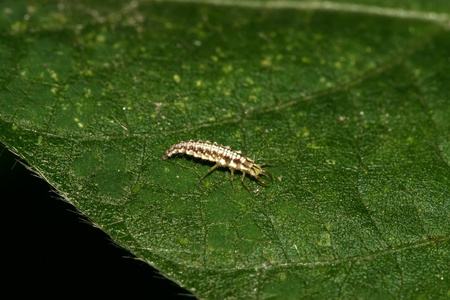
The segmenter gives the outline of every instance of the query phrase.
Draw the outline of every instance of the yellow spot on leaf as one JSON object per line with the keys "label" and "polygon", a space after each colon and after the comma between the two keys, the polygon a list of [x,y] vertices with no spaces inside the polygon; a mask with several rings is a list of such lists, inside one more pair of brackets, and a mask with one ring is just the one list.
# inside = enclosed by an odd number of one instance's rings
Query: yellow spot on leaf
{"label": "yellow spot on leaf", "polygon": [[309,131],[307,127],[303,127],[301,128],[302,136],[304,137],[308,137],[309,135]]}
{"label": "yellow spot on leaf", "polygon": [[310,63],[311,62],[311,58],[310,57],[306,57],[304,55],[301,59],[302,62],[305,63]]}
{"label": "yellow spot on leaf", "polygon": [[100,34],[101,35],[97,35],[96,37],[96,41],[99,43],[104,43],[106,41],[106,37],[105,36]]}
{"label": "yellow spot on leaf", "polygon": [[92,92],[90,88],[84,88],[84,97],[87,98],[91,98],[92,94]]}
{"label": "yellow spot on leaf", "polygon": [[233,66],[228,64],[228,65],[223,66],[222,70],[223,70],[224,73],[228,73],[232,71],[233,70]]}
{"label": "yellow spot on leaf", "polygon": [[268,67],[272,66],[272,59],[270,57],[266,56],[261,62],[261,65],[264,67]]}
{"label": "yellow spot on leaf", "polygon": [[246,77],[245,80],[245,82],[251,85],[255,84],[254,83],[254,82],[250,77]]}
{"label": "yellow spot on leaf", "polygon": [[27,26],[25,22],[17,22],[19,21],[15,22],[11,25],[11,32],[14,34],[21,33],[27,30]]}
{"label": "yellow spot on leaf", "polygon": [[133,193],[135,193],[139,192],[142,186],[141,184],[136,184],[133,189]]}
{"label": "yellow spot on leaf", "polygon": [[84,126],[84,124],[80,122],[81,121],[77,118],[74,118],[75,122],[77,122],[77,125],[81,128],[85,127]]}
{"label": "yellow spot on leaf", "polygon": [[319,246],[323,246],[327,247],[331,246],[331,236],[329,232],[325,231],[320,234],[320,237],[317,243]]}
{"label": "yellow spot on leaf", "polygon": [[336,161],[332,159],[328,159],[327,158],[326,163],[330,165],[335,165],[336,163]]}
{"label": "yellow spot on leaf", "polygon": [[53,80],[58,81],[58,77],[57,73],[53,70],[49,69],[47,69],[50,75]]}

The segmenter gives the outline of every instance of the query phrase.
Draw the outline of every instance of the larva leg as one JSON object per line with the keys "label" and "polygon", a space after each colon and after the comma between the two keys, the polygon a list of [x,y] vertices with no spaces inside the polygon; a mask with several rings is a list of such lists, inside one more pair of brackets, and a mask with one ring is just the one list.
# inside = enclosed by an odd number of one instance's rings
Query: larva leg
{"label": "larva leg", "polygon": [[220,164],[217,164],[215,165],[209,169],[208,170],[202,177],[200,180],[200,182],[209,174],[215,169],[220,166],[218,165]]}
{"label": "larva leg", "polygon": [[234,169],[230,169],[231,171],[231,182],[233,189],[234,193],[236,193],[235,187],[234,184]]}
{"label": "larva leg", "polygon": [[250,191],[247,186],[246,186],[244,182],[246,173],[244,171],[241,179],[241,182],[245,189],[249,192],[250,192]]}

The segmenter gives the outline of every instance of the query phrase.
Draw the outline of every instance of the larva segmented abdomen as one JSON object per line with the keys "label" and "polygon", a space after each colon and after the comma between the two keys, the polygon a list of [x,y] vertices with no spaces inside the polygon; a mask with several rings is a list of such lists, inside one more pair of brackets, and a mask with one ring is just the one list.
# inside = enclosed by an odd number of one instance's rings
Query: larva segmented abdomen
{"label": "larva segmented abdomen", "polygon": [[180,154],[184,154],[216,163],[223,167],[239,170],[247,173],[251,173],[251,169],[254,164],[254,161],[248,158],[239,151],[233,151],[230,147],[221,145],[207,141],[205,142],[200,140],[196,141],[191,140],[188,142],[181,142],[172,146],[163,156],[161,160],[166,160],[174,155]]}
{"label": "larva segmented abdomen", "polygon": [[184,154],[216,163],[213,165],[200,180],[201,181],[211,172],[218,167],[228,167],[231,171],[231,181],[234,190],[233,178],[235,169],[242,172],[242,176],[241,181],[243,186],[249,191],[244,182],[246,174],[250,175],[263,184],[270,184],[266,180],[260,177],[264,177],[268,179],[272,182],[273,180],[272,175],[261,166],[268,164],[256,164],[255,162],[244,155],[239,151],[233,151],[229,146],[225,146],[214,143],[208,141],[204,142],[200,140],[196,141],[191,140],[188,142],[184,142],[184,141],[174,145],[163,155],[162,160],[166,160],[171,157],[178,154]]}

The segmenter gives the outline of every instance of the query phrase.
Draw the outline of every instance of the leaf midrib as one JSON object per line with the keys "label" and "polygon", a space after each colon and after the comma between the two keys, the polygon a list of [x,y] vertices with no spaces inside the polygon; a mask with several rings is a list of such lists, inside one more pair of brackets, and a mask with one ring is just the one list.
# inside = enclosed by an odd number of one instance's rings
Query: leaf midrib
{"label": "leaf midrib", "polygon": [[[223,0],[169,0],[165,2],[186,3],[194,3],[221,6],[228,6],[254,8],[283,9],[312,10],[339,12],[354,13],[390,17],[401,19],[409,19],[427,21],[447,26],[450,21],[450,15],[446,13],[426,12],[393,8],[383,7],[372,5],[367,5],[351,3],[339,3],[328,1],[305,1],[300,2],[292,1],[267,1],[263,2],[255,1],[236,1],[238,2]],[[149,0],[153,2],[160,2],[157,0]]]}

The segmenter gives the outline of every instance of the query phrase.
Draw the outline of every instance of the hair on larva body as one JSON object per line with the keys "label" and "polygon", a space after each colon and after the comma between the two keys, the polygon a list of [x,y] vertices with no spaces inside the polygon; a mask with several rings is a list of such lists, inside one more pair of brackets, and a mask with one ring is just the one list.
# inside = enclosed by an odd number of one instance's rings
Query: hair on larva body
{"label": "hair on larva body", "polygon": [[162,160],[166,160],[171,157],[178,154],[184,154],[216,163],[214,166],[210,168],[200,181],[201,181],[211,172],[218,167],[228,167],[231,171],[231,179],[234,190],[234,185],[233,181],[234,177],[234,171],[237,170],[243,173],[241,181],[245,188],[248,190],[244,183],[245,175],[248,174],[263,184],[269,184],[258,176],[265,176],[272,180],[272,177],[270,173],[262,168],[263,164],[257,164],[239,151],[234,151],[228,146],[221,145],[207,141],[195,141],[191,140],[188,142],[184,142],[184,141],[174,145],[163,155]]}
{"label": "hair on larva body", "polygon": [[201,141],[194,141],[192,140],[188,142],[181,142],[172,146],[163,156],[162,160],[166,160],[174,155],[180,154],[184,154],[205,160],[217,163],[222,167],[227,167],[249,173],[251,167],[254,163],[254,161],[248,158],[239,151],[233,151],[230,147],[221,145],[207,141],[205,142]]}

